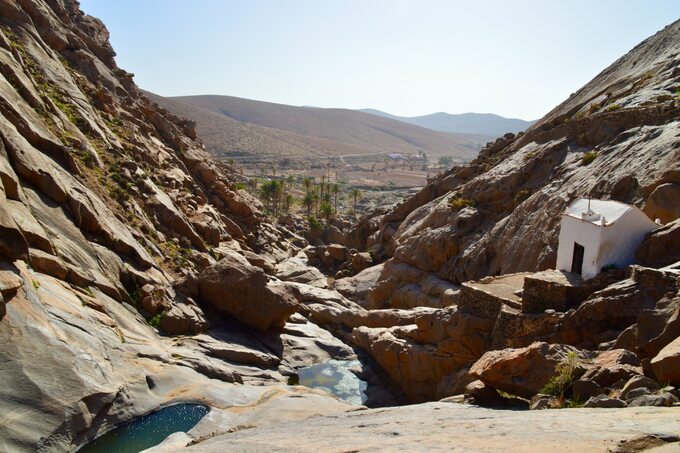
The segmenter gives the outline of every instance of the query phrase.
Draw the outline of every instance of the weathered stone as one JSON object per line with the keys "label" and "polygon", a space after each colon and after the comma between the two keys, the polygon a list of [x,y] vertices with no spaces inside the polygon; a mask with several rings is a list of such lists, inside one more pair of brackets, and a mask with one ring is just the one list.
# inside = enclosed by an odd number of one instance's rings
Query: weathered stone
{"label": "weathered stone", "polygon": [[[536,452],[566,453],[575,451],[587,453],[604,452],[623,439],[629,440],[660,433],[668,433],[669,442],[676,442],[678,417],[676,408],[635,408],[607,411],[586,408],[571,410],[531,411],[503,410],[476,407],[448,402],[436,402],[425,404],[357,411],[331,416],[319,416],[300,421],[285,422],[220,434],[187,448],[187,453],[216,453],[226,451],[299,451],[302,438],[307,451],[415,451]],[[676,444],[669,443],[670,449],[663,452],[673,451]]]}
{"label": "weathered stone", "polygon": [[384,266],[381,264],[363,270],[359,272],[354,276],[335,281],[333,287],[344,296],[353,300],[365,308],[370,308],[366,300],[368,295],[375,286]]}
{"label": "weathered stone", "polygon": [[642,375],[643,370],[640,362],[635,354],[626,350],[621,349],[601,352],[595,359],[593,363],[583,375],[580,379],[584,381],[592,381],[604,388],[610,387],[616,383],[621,382],[625,383],[634,376]]}
{"label": "weathered stone", "polygon": [[296,299],[285,285],[267,283],[267,277],[262,269],[252,266],[242,257],[234,253],[223,258],[216,264],[206,269],[199,275],[198,284],[201,298],[215,307],[232,315],[244,323],[262,331],[272,328],[281,329],[290,315],[296,311],[297,305]]}
{"label": "weathered stone", "polygon": [[644,387],[640,387],[628,391],[624,397],[623,392],[620,396],[620,398],[628,402],[629,402],[641,396],[648,395],[655,393]]}
{"label": "weathered stone", "polygon": [[628,404],[629,407],[651,406],[664,407],[669,407],[673,405],[678,402],[678,398],[674,395],[670,393],[663,393],[659,394],[648,394],[639,396],[629,401]]}
{"label": "weathered stone", "polygon": [[373,259],[369,253],[363,252],[361,253],[357,253],[351,257],[351,266],[353,273],[357,274],[368,268],[373,265]]}
{"label": "weathered stone", "polygon": [[533,396],[530,401],[529,410],[541,410],[555,408],[559,407],[558,404],[557,398],[551,395],[543,394],[540,393]]}
{"label": "weathered stone", "polygon": [[571,391],[574,398],[579,401],[586,401],[592,397],[594,397],[605,394],[607,393],[605,389],[595,382],[591,380],[577,379],[579,380],[574,381],[571,387]]}
{"label": "weathered stone", "polygon": [[651,361],[651,366],[658,380],[662,382],[667,382],[676,386],[680,385],[680,337],[678,337],[662,349]]}
{"label": "weathered stone", "polygon": [[484,384],[482,381],[477,380],[470,383],[465,387],[465,391],[472,403],[483,406],[492,406],[498,404],[502,398],[495,389]]}
{"label": "weathered stone", "polygon": [[641,243],[636,252],[636,259],[639,264],[646,266],[657,268],[670,265],[676,262],[680,261],[680,219],[673,221],[662,227],[654,231]]}
{"label": "weathered stone", "polygon": [[619,399],[615,398],[608,397],[607,395],[599,395],[593,397],[589,399],[584,403],[583,407],[590,408],[622,408],[627,406],[625,402]]}
{"label": "weathered stone", "polygon": [[179,335],[196,334],[204,331],[208,329],[210,325],[201,309],[193,302],[187,301],[186,303],[176,302],[172,304],[169,310],[165,310],[161,316],[159,326],[160,330],[169,335]]}
{"label": "weathered stone", "polygon": [[680,200],[680,184],[672,183],[658,185],[649,196],[645,204],[644,211],[651,219],[659,219],[661,223],[666,224],[680,218],[680,205],[677,200]]}
{"label": "weathered stone", "polygon": [[622,399],[627,399],[630,392],[636,389],[640,388],[655,391],[659,389],[659,386],[657,382],[645,376],[638,375],[631,377],[621,390],[620,395]]}
{"label": "weathered stone", "polygon": [[28,256],[28,244],[25,238],[16,224],[8,207],[4,201],[0,201],[0,254],[11,261],[18,259],[26,259]]}
{"label": "weathered stone", "polygon": [[326,246],[326,250],[332,259],[338,262],[342,262],[346,260],[347,256],[348,249],[344,246],[339,244],[330,244]]}
{"label": "weathered stone", "polygon": [[29,258],[31,265],[35,270],[55,277],[64,280],[68,274],[68,270],[62,261],[57,257],[37,249],[29,249]]}
{"label": "weathered stone", "polygon": [[553,345],[545,343],[537,342],[525,348],[519,349],[507,349],[487,352],[471,367],[470,374],[477,377],[487,385],[521,397],[529,398],[538,393],[555,374],[557,365],[566,360],[569,353],[581,353],[574,348],[566,345]]}

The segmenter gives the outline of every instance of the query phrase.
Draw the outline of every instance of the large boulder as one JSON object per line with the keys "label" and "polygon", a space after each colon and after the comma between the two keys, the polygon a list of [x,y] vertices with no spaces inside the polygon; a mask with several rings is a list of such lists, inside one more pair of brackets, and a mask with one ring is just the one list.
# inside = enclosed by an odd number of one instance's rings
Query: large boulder
{"label": "large boulder", "polygon": [[517,349],[507,349],[490,351],[484,354],[470,369],[470,374],[490,386],[509,393],[526,398],[530,398],[541,391],[544,387],[556,373],[557,365],[566,360],[570,352],[577,353],[581,358],[585,358],[582,352],[568,345],[552,344],[541,342],[534,342],[528,347]]}
{"label": "large boulder", "polygon": [[673,385],[680,385],[680,337],[678,337],[662,349],[651,361],[651,366],[658,380],[662,382],[668,382]]}
{"label": "large boulder", "polygon": [[636,261],[642,265],[657,268],[670,265],[676,262],[680,261],[680,218],[663,226],[655,230],[641,243],[636,252]]}
{"label": "large boulder", "polygon": [[250,265],[246,259],[235,253],[227,255],[217,263],[205,269],[198,277],[198,286],[200,297],[220,310],[230,314],[242,322],[260,331],[265,331],[271,328],[282,329],[290,315],[297,310],[297,300],[287,286],[269,282],[265,273],[261,268]]}
{"label": "large boulder", "polygon": [[629,380],[634,377],[642,375],[643,370],[640,361],[635,354],[624,349],[616,349],[614,350],[604,351],[599,354],[580,379],[580,380],[593,382],[603,388],[621,388]]}
{"label": "large boulder", "polygon": [[160,330],[169,335],[180,335],[195,334],[208,330],[209,324],[200,308],[190,299],[184,302],[177,302],[173,303],[170,309],[162,313],[159,325]]}
{"label": "large boulder", "polygon": [[664,224],[680,218],[680,203],[677,201],[680,200],[680,184],[672,183],[666,183],[658,186],[649,196],[644,208],[644,212],[652,219],[658,219]]}

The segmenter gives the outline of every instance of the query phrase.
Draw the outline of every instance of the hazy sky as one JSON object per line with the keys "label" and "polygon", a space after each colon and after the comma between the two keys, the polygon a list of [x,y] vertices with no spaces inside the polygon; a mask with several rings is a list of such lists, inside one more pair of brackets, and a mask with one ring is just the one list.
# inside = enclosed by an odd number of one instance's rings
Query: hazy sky
{"label": "hazy sky", "polygon": [[624,53],[680,16],[680,0],[556,0],[544,1],[474,0],[468,1],[436,0],[80,0],[84,11],[102,19],[110,30],[119,66],[136,74],[137,85],[162,95],[221,94],[295,105],[356,108],[372,107],[395,114],[411,116],[442,111],[451,113],[488,112],[526,119],[539,118]]}

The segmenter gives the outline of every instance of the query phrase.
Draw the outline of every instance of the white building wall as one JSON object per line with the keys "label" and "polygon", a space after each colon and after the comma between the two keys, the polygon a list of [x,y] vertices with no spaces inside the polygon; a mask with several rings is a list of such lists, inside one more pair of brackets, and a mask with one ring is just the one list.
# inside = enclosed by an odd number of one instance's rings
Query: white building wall
{"label": "white building wall", "polygon": [[560,270],[571,271],[574,243],[578,243],[584,247],[584,255],[582,271],[582,278],[587,279],[596,276],[604,266],[613,264],[620,268],[624,267],[634,262],[635,252],[647,233],[659,227],[641,211],[637,209],[631,209],[625,213],[612,224],[603,227],[568,215],[563,215],[560,230],[556,269]]}
{"label": "white building wall", "polygon": [[589,278],[595,276],[600,270],[602,266],[598,267],[598,253],[601,241],[601,227],[593,224],[590,222],[575,218],[568,215],[563,215],[561,223],[560,229],[556,268],[559,270],[571,271],[574,243],[578,243],[584,247],[584,255],[582,271],[583,278]]}
{"label": "white building wall", "polygon": [[633,263],[635,259],[635,252],[647,234],[658,226],[653,222],[642,212],[636,209],[632,209],[622,215],[614,224],[602,228],[601,243],[599,253],[596,259],[598,270],[607,265],[614,264],[620,268]]}

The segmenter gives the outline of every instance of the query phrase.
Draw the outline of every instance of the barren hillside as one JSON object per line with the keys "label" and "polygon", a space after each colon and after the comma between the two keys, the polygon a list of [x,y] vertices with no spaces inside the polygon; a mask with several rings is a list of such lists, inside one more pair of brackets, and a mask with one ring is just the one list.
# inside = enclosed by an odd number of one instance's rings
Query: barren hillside
{"label": "barren hillside", "polygon": [[[206,96],[175,97],[165,100],[154,98],[159,104],[176,113],[182,113],[196,121],[199,134],[204,139],[207,149],[219,153],[234,153],[251,130],[264,131],[254,126],[266,127],[267,134],[277,140],[274,149],[296,156],[310,155],[314,156],[363,155],[392,153],[415,154],[420,150],[435,158],[444,155],[466,160],[473,158],[486,141],[487,137],[461,134],[447,134],[352,110],[299,107],[250,100],[227,96]],[[266,142],[247,144],[247,151],[256,154],[271,154]],[[228,121],[221,123],[205,111],[222,115]],[[240,124],[244,128],[236,133],[236,124]]]}

